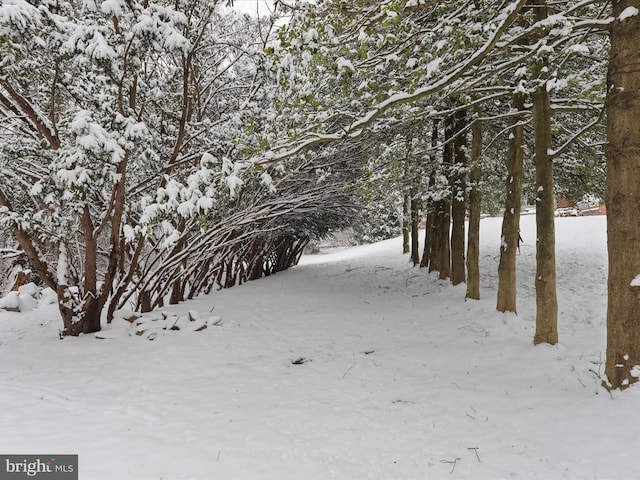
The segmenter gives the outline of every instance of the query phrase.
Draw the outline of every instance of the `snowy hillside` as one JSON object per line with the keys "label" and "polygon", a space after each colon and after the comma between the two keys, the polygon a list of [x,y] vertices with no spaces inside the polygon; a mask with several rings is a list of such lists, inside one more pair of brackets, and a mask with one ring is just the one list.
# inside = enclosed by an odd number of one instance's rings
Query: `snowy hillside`
{"label": "snowy hillside", "polygon": [[338,252],[305,257],[297,268],[180,305],[149,315],[142,325],[179,325],[180,330],[138,328],[121,319],[97,336],[57,339],[61,324],[54,305],[43,305],[28,313],[0,312],[0,453],[78,453],[82,480],[208,480],[521,479],[640,479],[639,387],[611,395],[600,387],[605,347],[606,280],[605,217],[558,218],[559,345],[534,347],[535,217],[522,217],[522,244],[519,262],[519,316],[495,313],[500,218],[482,220],[482,301],[464,301],[465,287],[453,287],[410,265],[398,239]]}

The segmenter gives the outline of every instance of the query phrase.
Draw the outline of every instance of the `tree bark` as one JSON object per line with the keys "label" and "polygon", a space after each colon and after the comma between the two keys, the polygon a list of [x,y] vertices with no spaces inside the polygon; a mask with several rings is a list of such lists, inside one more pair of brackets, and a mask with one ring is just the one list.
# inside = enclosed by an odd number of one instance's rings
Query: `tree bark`
{"label": "tree bark", "polygon": [[[535,141],[535,158],[537,194],[536,203],[536,224],[537,230],[536,253],[536,330],[534,338],[534,344],[545,343],[554,344],[558,343],[557,318],[558,309],[557,302],[555,248],[555,209],[553,167],[553,161],[549,153],[552,145],[550,100],[546,85],[548,73],[546,57],[537,62],[539,84],[532,95],[533,107],[533,118]],[[546,0],[535,0],[535,17],[538,22],[547,18]]]}
{"label": "tree bark", "polygon": [[98,273],[97,268],[98,243],[95,234],[95,230],[89,207],[86,203],[83,212],[81,224],[84,235],[85,247],[84,284],[84,300],[82,306],[82,317],[79,321],[83,324],[77,327],[84,333],[98,332],[101,328],[101,314],[104,303],[101,297],[98,297],[97,284]]}
{"label": "tree bark", "polygon": [[[511,121],[509,138],[508,142],[505,210],[503,216],[498,273],[497,311],[517,313],[516,258],[519,234],[523,173],[523,155],[524,129],[520,122],[520,116],[514,116]],[[520,113],[524,108],[524,95],[515,93],[512,100],[512,107]]]}
{"label": "tree bark", "polygon": [[[428,268],[431,260],[431,253],[433,245],[435,208],[433,200],[428,199],[427,203],[425,219],[425,228],[423,252],[420,264],[420,268]],[[435,184],[435,178],[433,172],[429,176],[429,189],[431,190]]]}
{"label": "tree bark", "polygon": [[[438,202],[436,224],[436,236],[435,241],[438,242],[436,247],[437,263],[437,268],[440,280],[450,279],[451,271],[450,233],[451,227],[451,193]],[[452,141],[454,126],[454,121],[452,116],[445,118],[444,131],[443,170],[449,179],[454,158],[454,146]]]}
{"label": "tree bark", "polygon": [[[421,262],[421,267],[428,267],[429,272],[434,270],[433,266],[434,258],[437,210],[438,204],[429,198],[427,210],[425,230],[425,241],[422,261]],[[434,189],[435,183],[436,157],[436,150],[438,142],[438,127],[439,121],[434,119],[432,128],[431,141],[432,152],[430,156],[431,164],[431,173],[429,179],[429,187],[431,191]]]}
{"label": "tree bark", "polygon": [[620,14],[628,7],[637,6],[637,2],[623,0],[613,2],[613,22],[611,26],[611,54],[609,63],[606,107],[607,113],[607,145],[606,149],[607,171],[607,226],[609,266],[608,275],[607,340],[605,373],[608,381],[605,386],[610,389],[624,389],[639,379],[631,371],[640,364],[640,288],[633,281],[640,273],[640,223],[638,215],[640,207],[640,141],[638,133],[638,119],[640,115],[640,71],[637,67],[638,52],[640,48],[640,17],[632,16],[619,21]]}
{"label": "tree bark", "polygon": [[410,219],[410,198],[408,193],[404,193],[403,198],[403,216],[402,223],[403,245],[403,254],[406,254],[410,252],[409,217]]}
{"label": "tree bark", "polygon": [[414,267],[420,263],[419,240],[419,204],[419,200],[416,198],[412,198],[410,203],[411,213],[411,257]]}
{"label": "tree bark", "polygon": [[404,168],[403,183],[404,181],[403,208],[402,230],[403,236],[403,254],[410,253],[410,230],[411,208],[410,183],[414,179],[410,179],[410,162],[408,154],[404,161]]}
{"label": "tree bark", "polygon": [[454,173],[452,177],[452,206],[451,257],[451,281],[453,285],[457,285],[466,281],[465,257],[465,239],[466,193],[467,157],[466,150],[467,146],[466,135],[461,133],[463,129],[467,126],[467,109],[462,109],[455,114],[454,123],[454,135],[457,135],[454,141]]}
{"label": "tree bark", "polygon": [[482,171],[482,150],[483,146],[481,114],[483,109],[478,104],[474,109],[475,118],[472,124],[472,134],[471,161],[469,179],[470,186],[469,197],[469,221],[467,245],[467,287],[465,298],[479,300],[480,296],[479,246],[480,223],[481,207],[481,191],[480,186]]}

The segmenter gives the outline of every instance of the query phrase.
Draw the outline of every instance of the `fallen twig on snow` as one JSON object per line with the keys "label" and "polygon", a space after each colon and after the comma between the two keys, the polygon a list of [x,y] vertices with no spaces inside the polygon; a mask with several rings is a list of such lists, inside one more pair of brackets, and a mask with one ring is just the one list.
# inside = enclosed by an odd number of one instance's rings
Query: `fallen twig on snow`
{"label": "fallen twig on snow", "polygon": [[441,463],[452,464],[452,468],[450,472],[452,474],[454,471],[457,464],[457,462],[461,460],[459,457],[458,457],[453,460],[454,461],[446,460],[441,460]]}

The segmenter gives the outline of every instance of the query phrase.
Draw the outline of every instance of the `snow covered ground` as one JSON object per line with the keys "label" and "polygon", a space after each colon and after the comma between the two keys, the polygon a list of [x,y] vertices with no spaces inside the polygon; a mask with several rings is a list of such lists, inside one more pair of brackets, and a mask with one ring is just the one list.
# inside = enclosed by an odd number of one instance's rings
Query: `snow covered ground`
{"label": "snow covered ground", "polygon": [[[482,220],[482,301],[464,301],[465,287],[453,287],[410,265],[398,239],[329,254],[305,257],[295,269],[163,310],[180,318],[181,329],[134,335],[135,327],[120,319],[98,338],[91,336],[58,340],[61,323],[53,305],[43,305],[28,313],[0,312],[0,454],[79,454],[81,480],[182,480],[433,479],[640,479],[640,387],[611,395],[600,387],[605,349],[606,273],[606,217],[557,218],[557,245],[561,344],[533,346],[534,321],[535,217],[522,218],[523,243],[519,263],[519,316],[495,313],[500,218]],[[189,311],[210,327],[198,333],[187,317]]]}

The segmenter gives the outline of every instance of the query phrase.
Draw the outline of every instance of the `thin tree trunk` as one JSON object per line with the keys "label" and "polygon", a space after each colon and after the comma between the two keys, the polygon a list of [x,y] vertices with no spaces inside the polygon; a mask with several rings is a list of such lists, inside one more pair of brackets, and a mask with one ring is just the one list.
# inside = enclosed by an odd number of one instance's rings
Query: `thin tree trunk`
{"label": "thin tree trunk", "polygon": [[441,205],[442,209],[440,214],[439,233],[440,246],[439,277],[442,280],[450,278],[451,267],[450,254],[450,238],[451,216],[451,205],[449,200],[442,200]]}
{"label": "thin tree trunk", "polygon": [[481,207],[481,191],[480,186],[482,171],[482,150],[483,146],[482,129],[482,123],[480,119],[482,112],[482,108],[479,104],[474,109],[474,114],[475,118],[472,124],[472,141],[471,152],[469,204],[469,222],[467,246],[467,287],[465,298],[479,300],[480,296],[479,246],[480,223]]}
{"label": "thin tree trunk", "polygon": [[[423,254],[420,265],[421,268],[427,268],[431,259],[431,252],[433,244],[434,225],[433,225],[435,214],[434,202],[431,200],[427,200],[427,205],[425,219],[425,228]],[[435,184],[435,179],[432,172],[429,176],[429,189],[431,190]]]}
{"label": "thin tree trunk", "polygon": [[462,109],[455,114],[454,125],[454,134],[458,135],[454,141],[454,161],[455,165],[452,184],[452,209],[451,258],[451,281],[453,285],[457,285],[466,281],[465,260],[465,236],[466,196],[466,171],[468,161],[466,151],[467,145],[466,134],[459,134],[467,126],[467,109]]}
{"label": "thin tree trunk", "polygon": [[419,242],[419,214],[418,216],[419,210],[418,206],[419,202],[417,198],[412,198],[410,203],[411,213],[411,257],[414,267],[420,263]]}
{"label": "thin tree trunk", "polygon": [[411,210],[410,184],[414,181],[410,176],[410,165],[409,154],[404,160],[403,186],[404,190],[403,201],[403,222],[402,226],[403,238],[403,254],[410,253],[410,232]]}
{"label": "thin tree trunk", "polygon": [[[432,235],[430,225],[432,221],[433,213],[432,202],[427,199],[427,205],[425,211],[425,225],[424,242],[422,256],[420,263],[420,268],[427,268],[429,265],[430,252],[431,248],[430,241],[431,243]],[[431,177],[429,181],[431,182]]]}
{"label": "thin tree trunk", "polygon": [[[550,100],[545,81],[548,74],[546,58],[538,62],[540,86],[533,92],[533,119],[535,139],[535,158],[537,194],[536,203],[536,225],[537,229],[536,258],[536,328],[534,344],[545,343],[554,344],[558,343],[557,318],[558,311],[556,283],[555,240],[555,209],[553,167],[553,161],[549,154],[552,145]],[[546,0],[535,0],[535,17],[538,22],[547,18]]]}
{"label": "thin tree trunk", "polygon": [[434,209],[434,213],[432,221],[432,227],[430,258],[428,271],[431,272],[435,271],[440,272],[441,267],[443,243],[442,238],[443,234],[443,223],[442,218],[444,215],[444,202],[441,200],[436,202]]}
{"label": "thin tree trunk", "polygon": [[429,207],[426,213],[425,222],[424,242],[422,258],[421,257],[420,268],[428,268],[431,248],[432,232],[432,227],[431,225],[433,217],[431,207]]}
{"label": "thin tree trunk", "polygon": [[[451,194],[447,198],[443,199],[440,203],[439,215],[437,224],[439,231],[439,239],[440,243],[439,248],[439,279],[443,280],[449,278],[451,274],[450,230],[451,228]],[[452,139],[454,128],[454,120],[452,116],[445,118],[445,139],[443,163],[447,176],[450,176],[454,158],[454,147]]]}
{"label": "thin tree trunk", "polygon": [[[508,143],[505,209],[503,217],[500,247],[500,259],[498,269],[498,288],[496,309],[500,312],[510,312],[517,313],[516,276],[516,258],[519,234],[523,172],[523,153],[524,131],[523,126],[519,123],[521,119],[517,116],[512,118]],[[513,108],[519,112],[524,109],[524,96],[520,94],[514,94],[512,101]]]}
{"label": "thin tree trunk", "polygon": [[[421,267],[428,267],[429,272],[433,271],[432,267],[434,254],[435,223],[437,216],[437,203],[430,199],[428,203],[425,230],[425,240],[423,256],[421,263]],[[435,153],[438,141],[438,119],[433,121],[431,140],[432,153],[430,157],[431,163],[431,172],[429,178],[429,188],[432,192],[435,185],[435,179],[436,161],[437,157]]]}
{"label": "thin tree trunk", "polygon": [[640,115],[640,70],[636,68],[640,43],[640,17],[632,16],[620,21],[619,16],[626,8],[637,6],[637,2],[624,0],[613,2],[613,16],[616,20],[611,24],[611,54],[609,63],[606,107],[607,114],[607,224],[609,269],[608,274],[607,340],[605,373],[608,380],[605,386],[610,389],[624,389],[639,379],[631,371],[640,364],[640,288],[637,279],[640,274],[640,223],[638,214],[640,203],[640,139],[638,133],[638,119]]}
{"label": "thin tree trunk", "polygon": [[402,224],[403,246],[403,254],[406,254],[410,252],[410,236],[409,232],[410,228],[409,222],[410,214],[410,198],[408,193],[403,194],[403,215]]}

